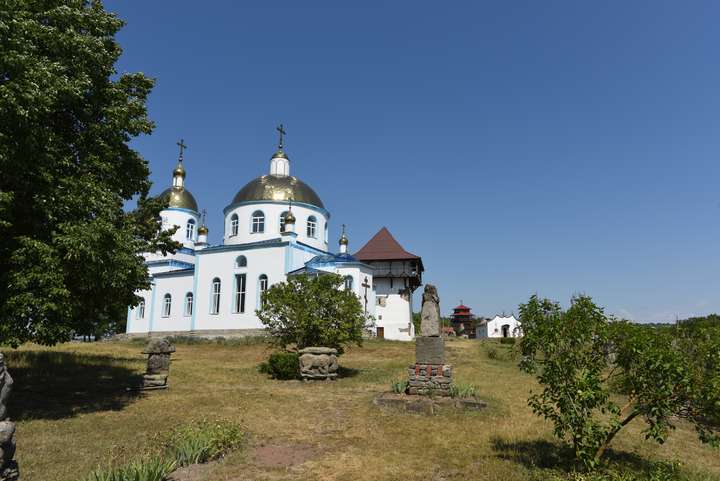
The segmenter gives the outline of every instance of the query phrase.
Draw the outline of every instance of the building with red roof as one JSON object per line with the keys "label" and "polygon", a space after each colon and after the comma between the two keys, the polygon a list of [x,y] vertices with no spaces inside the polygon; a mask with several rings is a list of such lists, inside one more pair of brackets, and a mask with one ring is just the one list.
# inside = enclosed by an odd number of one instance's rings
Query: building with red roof
{"label": "building with red roof", "polygon": [[453,313],[451,316],[452,325],[455,331],[459,335],[467,335],[472,338],[475,338],[474,320],[474,316],[471,312],[471,308],[462,304],[462,300],[460,304],[453,309]]}

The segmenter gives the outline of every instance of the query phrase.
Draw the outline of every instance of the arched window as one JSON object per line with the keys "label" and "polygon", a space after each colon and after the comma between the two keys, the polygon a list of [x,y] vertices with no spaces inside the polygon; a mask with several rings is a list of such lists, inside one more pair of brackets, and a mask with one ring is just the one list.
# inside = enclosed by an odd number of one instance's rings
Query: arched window
{"label": "arched window", "polygon": [[239,220],[238,215],[234,213],[231,217],[231,236],[235,236],[238,234]]}
{"label": "arched window", "polygon": [[164,295],[163,306],[162,316],[165,317],[169,317],[171,312],[171,304],[172,302],[171,295],[168,293]]}
{"label": "arched window", "polygon": [[287,214],[288,216],[288,211],[284,211],[286,212],[281,213],[280,218],[280,233],[286,232],[285,231],[285,221]]}
{"label": "arched window", "polygon": [[324,242],[327,243],[328,243],[329,239],[328,227],[328,223],[326,222],[324,226]]}
{"label": "arched window", "polygon": [[316,237],[317,233],[317,220],[315,216],[309,216],[307,222],[307,237],[314,238]]}
{"label": "arched window", "polygon": [[139,303],[137,307],[136,316],[137,319],[144,319],[145,309],[145,303],[144,299],[139,302]]}
{"label": "arched window", "polygon": [[268,286],[268,279],[267,275],[263,274],[259,276],[258,285],[258,289],[259,297],[258,304],[260,308],[264,307],[263,293],[267,290]]}
{"label": "arched window", "polygon": [[186,226],[186,237],[189,241],[194,239],[195,227],[195,220],[193,219],[189,219]]}
{"label": "arched window", "polygon": [[236,267],[240,268],[241,267],[247,267],[247,260],[245,256],[241,255],[236,258]]}
{"label": "arched window", "polygon": [[353,277],[348,275],[344,278],[345,290],[352,290],[353,288]]}
{"label": "arched window", "polygon": [[190,292],[188,292],[185,297],[185,316],[192,316],[193,310],[193,294]]}
{"label": "arched window", "polygon": [[252,222],[251,233],[263,233],[265,225],[265,217],[263,211],[255,211],[252,215]]}
{"label": "arched window", "polygon": [[219,278],[214,278],[212,283],[211,302],[211,314],[218,314],[220,309],[221,282]]}

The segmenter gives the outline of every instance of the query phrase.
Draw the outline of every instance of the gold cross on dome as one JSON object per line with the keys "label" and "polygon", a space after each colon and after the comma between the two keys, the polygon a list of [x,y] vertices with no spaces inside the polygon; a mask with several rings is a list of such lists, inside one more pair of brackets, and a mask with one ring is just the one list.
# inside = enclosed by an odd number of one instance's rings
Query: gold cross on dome
{"label": "gold cross on dome", "polygon": [[287,134],[282,123],[275,129],[279,132],[279,141],[278,148],[281,149],[284,147],[284,141],[283,136]]}
{"label": "gold cross on dome", "polygon": [[175,143],[179,146],[179,161],[181,161],[182,163],[184,156],[184,149],[188,148],[186,144],[184,144],[184,140],[181,138],[179,142]]}

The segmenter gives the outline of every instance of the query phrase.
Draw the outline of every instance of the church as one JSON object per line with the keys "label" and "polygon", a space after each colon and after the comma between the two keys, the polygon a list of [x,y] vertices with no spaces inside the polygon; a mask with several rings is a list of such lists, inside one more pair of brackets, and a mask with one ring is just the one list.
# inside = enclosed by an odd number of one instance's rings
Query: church
{"label": "church", "polygon": [[209,245],[204,211],[201,217],[197,201],[186,185],[186,172],[183,162],[183,150],[186,146],[180,140],[180,156],[172,174],[172,185],[159,195],[168,199],[168,207],[161,212],[162,229],[178,228],[172,237],[183,246],[173,254],[147,253],[145,257],[151,281],[151,288],[137,293],[142,299],[136,307],[128,309],[126,332],[131,335],[224,335],[260,333],[263,327],[254,311],[261,307],[261,294],[274,284],[296,275],[340,274],[344,279],[344,287],[357,295],[367,317],[375,321],[370,334],[382,338],[408,341],[414,339],[412,292],[422,284],[422,258],[406,251],[385,226],[354,255],[348,252],[349,240],[344,227],[335,253],[329,249],[328,228],[330,213],[314,189],[290,173],[290,160],[284,149],[283,138],[284,131],[280,125],[280,143],[270,160],[269,173],[253,179],[240,189],[223,210],[224,230],[221,244]]}

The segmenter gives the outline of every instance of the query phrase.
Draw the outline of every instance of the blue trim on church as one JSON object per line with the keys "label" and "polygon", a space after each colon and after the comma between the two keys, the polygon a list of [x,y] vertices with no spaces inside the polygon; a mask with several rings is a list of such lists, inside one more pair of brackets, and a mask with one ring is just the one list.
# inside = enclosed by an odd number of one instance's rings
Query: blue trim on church
{"label": "blue trim on church", "polygon": [[169,207],[165,209],[162,210],[165,211],[176,211],[194,214],[199,216],[198,212],[191,209],[182,208],[174,207]]}
{"label": "blue trim on church", "polygon": [[180,269],[184,269],[193,268],[195,264],[186,262],[173,259],[163,259],[165,260],[150,261],[146,261],[146,265],[151,266],[167,266]]}
{"label": "blue trim on church", "polygon": [[[272,204],[280,204],[287,205],[289,201],[285,200],[280,201],[272,200],[258,200],[256,201],[246,201],[235,203],[230,204],[223,209],[223,214],[227,215],[228,211],[240,206],[249,205]],[[292,201],[293,206],[297,205],[298,206],[304,207],[322,214],[329,220],[332,215],[325,209],[308,203]]]}

